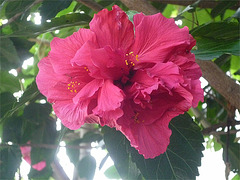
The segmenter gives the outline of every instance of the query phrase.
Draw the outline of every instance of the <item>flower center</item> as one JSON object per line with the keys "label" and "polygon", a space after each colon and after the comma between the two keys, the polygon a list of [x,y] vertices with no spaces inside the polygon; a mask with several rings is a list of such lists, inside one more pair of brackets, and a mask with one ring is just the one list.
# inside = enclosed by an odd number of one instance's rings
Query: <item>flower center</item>
{"label": "flower center", "polygon": [[144,123],[144,120],[140,121],[139,118],[139,113],[137,112],[134,113],[136,114],[132,117],[135,123],[139,124],[140,123]]}
{"label": "flower center", "polygon": [[138,56],[139,55],[135,55],[133,52],[129,52],[131,53],[126,54],[126,58],[125,63],[127,66],[131,68],[131,67],[135,66],[134,60],[135,61],[139,61]]}
{"label": "flower center", "polygon": [[81,84],[76,81],[72,81],[66,86],[68,86],[68,90],[72,93],[77,93],[78,92],[77,89],[77,87]]}

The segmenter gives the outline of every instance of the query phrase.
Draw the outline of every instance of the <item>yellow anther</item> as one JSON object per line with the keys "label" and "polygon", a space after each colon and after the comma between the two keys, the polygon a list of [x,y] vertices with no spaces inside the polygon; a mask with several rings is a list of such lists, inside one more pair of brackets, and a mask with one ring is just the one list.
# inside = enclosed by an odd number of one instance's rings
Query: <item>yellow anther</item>
{"label": "yellow anther", "polygon": [[130,52],[129,55],[133,54],[133,52]]}
{"label": "yellow anther", "polygon": [[89,71],[87,67],[85,67],[83,68],[87,71]]}
{"label": "yellow anther", "polygon": [[129,65],[127,60],[125,60],[126,65],[128,66]]}
{"label": "yellow anther", "polygon": [[81,83],[76,82],[78,81],[72,81],[67,85],[67,89],[71,92],[73,93],[73,92],[77,93],[77,85],[78,87]]}
{"label": "yellow anther", "polygon": [[136,56],[136,60],[139,61],[138,56],[137,54]]}

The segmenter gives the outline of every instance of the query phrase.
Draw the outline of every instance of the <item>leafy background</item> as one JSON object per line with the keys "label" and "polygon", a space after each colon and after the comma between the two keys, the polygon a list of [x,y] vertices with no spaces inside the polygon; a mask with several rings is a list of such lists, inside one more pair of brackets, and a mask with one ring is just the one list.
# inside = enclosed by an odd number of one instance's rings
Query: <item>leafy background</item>
{"label": "leafy background", "polygon": [[[85,178],[93,179],[96,168],[101,168],[109,157],[114,161],[114,165],[105,171],[105,175],[111,179],[195,179],[198,174],[198,168],[201,164],[202,151],[204,150],[202,143],[205,139],[208,148],[213,148],[216,152],[223,148],[223,159],[226,165],[226,180],[231,170],[235,174],[234,180],[240,179],[240,170],[239,132],[239,126],[240,122],[236,114],[239,114],[240,90],[240,62],[239,25],[240,15],[239,2],[235,0],[229,1],[184,1],[178,0],[174,1],[168,0],[163,1],[157,0],[153,1],[133,0],[126,1],[78,0],[16,0],[12,1],[0,0],[0,7],[0,84],[0,101],[1,105],[0,116],[0,179],[14,179],[16,173],[21,178],[20,165],[22,161],[22,156],[19,147],[26,145],[30,140],[32,149],[31,154],[32,164],[45,160],[48,166],[39,172],[32,168],[27,176],[31,179],[68,179],[64,171],[59,165],[59,160],[56,156],[60,145],[64,144],[69,158],[74,165],[74,172],[73,179]],[[180,27],[188,26],[193,37],[198,41],[193,50],[203,71],[203,75],[206,79],[204,89],[205,101],[196,108],[172,120],[169,126],[172,130],[171,142],[166,152],[154,159],[144,159],[135,149],[131,147],[127,139],[119,132],[114,129],[87,124],[78,130],[72,131],[61,126],[50,105],[37,89],[35,78],[38,72],[37,64],[41,58],[46,57],[50,49],[50,42],[55,37],[65,38],[80,28],[88,28],[93,15],[104,7],[110,9],[113,4],[119,5],[131,18],[136,11],[152,14],[156,12],[162,12],[165,17],[174,17]],[[102,160],[100,167],[97,167],[95,158],[90,153],[93,143],[98,143],[98,148],[106,150],[108,154]],[[226,77],[232,92],[222,88],[223,83],[214,69],[205,73],[205,67],[210,65]]]}

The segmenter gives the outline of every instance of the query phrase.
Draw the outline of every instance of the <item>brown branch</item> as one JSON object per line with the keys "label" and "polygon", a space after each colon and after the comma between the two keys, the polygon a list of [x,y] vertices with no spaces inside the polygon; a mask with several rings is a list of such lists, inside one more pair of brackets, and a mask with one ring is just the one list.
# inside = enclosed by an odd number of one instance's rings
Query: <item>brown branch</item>
{"label": "brown branch", "polygon": [[47,46],[50,46],[50,41],[38,39],[39,38],[29,38],[28,41],[37,43],[38,44],[43,44]]}
{"label": "brown branch", "polygon": [[103,8],[101,5],[92,0],[76,0],[79,2],[83,4],[91,9],[92,9],[97,12],[102,10]]}
{"label": "brown branch", "polygon": [[53,177],[54,179],[63,180],[69,180],[69,179],[64,170],[60,164],[57,158],[55,158],[53,162],[52,161],[51,166],[53,170]]}
{"label": "brown branch", "polygon": [[203,76],[215,90],[219,92],[229,103],[235,107],[235,108],[240,109],[240,86],[233,80],[222,71],[216,64],[211,61],[206,61],[196,60],[196,62],[200,65],[203,75]]}
{"label": "brown branch", "polygon": [[[203,130],[202,133],[205,135],[213,134],[214,133],[219,133],[222,131],[217,132],[219,131],[215,131],[219,128],[224,128],[228,126],[228,123],[226,122],[221,122],[223,123],[219,123],[211,126]],[[230,127],[231,126],[239,125],[240,123],[240,121],[231,121]],[[240,130],[231,130],[230,132],[234,133],[233,132],[237,133],[236,132]],[[225,134],[228,132],[224,132]]]}
{"label": "brown branch", "polygon": [[25,12],[27,11],[37,4],[41,3],[43,0],[37,0],[35,1],[30,5],[28,7],[24,9],[25,10],[16,14],[12,17],[10,19],[9,18],[7,23],[2,25],[1,27],[0,25],[0,29],[1,29],[6,26],[13,22],[20,16]]}
{"label": "brown branch", "polygon": [[52,144],[10,144],[2,143],[1,142],[0,147],[6,147],[19,146],[23,147],[24,146],[28,146],[38,148],[52,149],[56,149],[60,147],[63,147],[71,149],[91,149],[92,147],[85,145],[85,146],[69,145],[64,146]]}
{"label": "brown branch", "polygon": [[139,12],[142,12],[147,15],[155,14],[159,12],[159,11],[146,0],[121,0],[123,4],[124,4],[131,10],[135,10]]}
{"label": "brown branch", "polygon": [[[196,2],[196,0],[152,0],[150,1],[159,2],[165,4],[173,4],[177,5],[186,6],[190,5]],[[198,7],[203,8],[212,8],[216,7],[216,5],[220,2],[216,1],[202,0],[198,5]],[[237,10],[240,5],[240,3],[239,3],[231,7],[230,8],[230,9],[235,10]]]}

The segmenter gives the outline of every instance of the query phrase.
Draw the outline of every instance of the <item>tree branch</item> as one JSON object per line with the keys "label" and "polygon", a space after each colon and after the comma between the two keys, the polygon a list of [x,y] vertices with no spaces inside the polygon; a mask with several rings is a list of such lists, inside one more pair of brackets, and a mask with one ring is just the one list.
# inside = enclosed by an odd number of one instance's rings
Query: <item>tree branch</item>
{"label": "tree branch", "polygon": [[92,9],[97,12],[102,10],[103,8],[101,5],[92,0],[76,0],[79,2],[83,4],[91,9]]}
{"label": "tree branch", "polygon": [[5,147],[20,146],[28,146],[38,148],[53,149],[58,149],[59,147],[63,147],[71,149],[91,149],[91,147],[86,145],[76,146],[78,145],[69,145],[63,146],[55,144],[10,144],[2,143],[1,142],[0,147]]}
{"label": "tree branch", "polygon": [[[150,0],[154,2],[159,2],[165,4],[172,4],[186,6],[190,5],[196,2],[196,0],[183,0],[185,1],[181,0]],[[203,8],[213,8],[220,2],[216,1],[202,0],[198,5],[198,7]],[[230,8],[230,9],[235,10],[237,10],[240,5],[240,3],[239,3],[231,7]]]}
{"label": "tree branch", "polygon": [[[237,84],[220,69],[217,65],[210,61],[206,61],[196,60],[196,61],[200,66],[202,70],[203,74],[203,76],[215,90],[219,92],[225,99],[235,107],[240,110],[240,100],[239,102],[240,96],[240,86]],[[147,15],[158,13],[158,10],[149,3],[148,1],[144,0],[120,0],[130,9],[145,13]]]}
{"label": "tree branch", "polygon": [[[207,128],[202,130],[202,132],[205,136],[206,135],[217,133],[220,133],[222,131],[217,132],[219,131],[216,132],[217,129],[220,128],[224,128],[228,126],[228,123],[226,122],[221,122],[223,123],[219,123],[211,126]],[[231,126],[239,125],[240,123],[240,121],[231,121],[230,127]],[[235,133],[239,131],[240,130],[231,130],[232,133],[236,132]],[[222,132],[225,134],[226,134],[226,132]]]}
{"label": "tree branch", "polygon": [[124,4],[131,10],[135,10],[139,12],[143,12],[144,14],[149,15],[159,13],[159,11],[146,0],[121,0],[123,4]]}
{"label": "tree branch", "polygon": [[216,64],[211,61],[206,61],[196,60],[196,61],[199,65],[201,68],[203,75],[203,76],[215,90],[219,92],[229,103],[235,107],[235,108],[240,109],[240,86],[233,80],[222,71]]}

